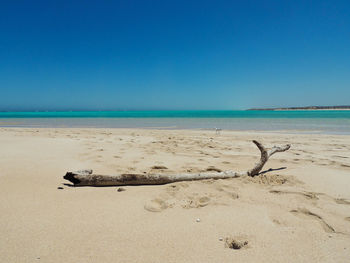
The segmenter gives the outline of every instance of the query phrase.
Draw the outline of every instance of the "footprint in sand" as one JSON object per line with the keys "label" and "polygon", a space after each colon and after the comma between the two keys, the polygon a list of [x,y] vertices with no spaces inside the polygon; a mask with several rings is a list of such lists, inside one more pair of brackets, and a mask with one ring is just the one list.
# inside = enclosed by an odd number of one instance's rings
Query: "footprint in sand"
{"label": "footprint in sand", "polygon": [[291,194],[300,195],[308,199],[314,200],[318,200],[319,199],[316,193],[310,192],[300,192],[288,191],[272,190],[268,192],[271,192],[269,193],[280,194]]}
{"label": "footprint in sand", "polygon": [[272,222],[277,225],[282,225],[283,224],[280,219],[274,218],[272,218]]}
{"label": "footprint in sand", "polygon": [[279,194],[291,194],[300,195],[308,199],[315,200],[319,200],[319,196],[324,196],[334,201],[335,203],[340,204],[346,205],[350,205],[350,200],[343,198],[335,198],[327,195],[323,193],[307,192],[299,192],[289,191],[275,190],[271,190],[270,193]]}
{"label": "footprint in sand", "polygon": [[341,158],[348,158],[350,157],[343,156],[335,155],[332,157]]}
{"label": "footprint in sand", "polygon": [[229,186],[225,185],[220,185],[216,187],[216,190],[220,191],[218,192],[223,192],[231,198],[234,199],[238,199],[239,197],[239,196],[236,192],[232,191],[237,189],[234,187]]}
{"label": "footprint in sand", "polygon": [[313,219],[319,222],[324,230],[328,233],[335,233],[335,229],[330,225],[320,216],[312,212],[305,208],[297,208],[299,209],[291,210],[290,212],[298,216],[301,216]]}
{"label": "footprint in sand", "polygon": [[349,200],[342,198],[338,198],[333,200],[338,204],[341,204],[350,205],[350,200]]}
{"label": "footprint in sand", "polygon": [[208,205],[211,199],[209,197],[205,196],[198,198],[197,202],[199,207],[203,207]]}
{"label": "footprint in sand", "polygon": [[[145,204],[145,210],[153,212],[160,212],[167,208],[180,207],[186,209],[197,208],[197,209],[205,207],[209,205],[229,205],[231,202],[239,197],[234,186],[228,185],[212,180],[207,180],[200,183],[195,183],[181,182],[170,184],[164,189],[165,191],[153,199]],[[217,183],[221,184],[217,185]]]}
{"label": "footprint in sand", "polygon": [[211,200],[212,199],[208,196],[204,196],[198,197],[188,196],[188,198],[184,200],[182,200],[183,202],[184,203],[180,206],[183,208],[189,209],[190,208],[198,208],[208,206]]}
{"label": "footprint in sand", "polygon": [[213,166],[209,166],[205,171],[209,171],[222,172],[222,170]]}
{"label": "footprint in sand", "polygon": [[160,212],[168,208],[168,206],[164,200],[157,198],[148,202],[144,205],[144,209],[151,212]]}

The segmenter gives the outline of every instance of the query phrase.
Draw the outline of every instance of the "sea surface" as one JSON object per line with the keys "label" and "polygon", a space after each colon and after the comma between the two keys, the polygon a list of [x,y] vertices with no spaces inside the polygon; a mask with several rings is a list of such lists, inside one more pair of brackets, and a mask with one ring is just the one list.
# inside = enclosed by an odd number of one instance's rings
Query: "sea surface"
{"label": "sea surface", "polygon": [[170,129],[212,129],[219,128],[225,130],[279,131],[311,133],[340,134],[350,134],[350,111],[342,110],[308,110],[304,111],[77,111],[23,112],[0,112],[0,127],[84,127],[107,128],[147,128]]}

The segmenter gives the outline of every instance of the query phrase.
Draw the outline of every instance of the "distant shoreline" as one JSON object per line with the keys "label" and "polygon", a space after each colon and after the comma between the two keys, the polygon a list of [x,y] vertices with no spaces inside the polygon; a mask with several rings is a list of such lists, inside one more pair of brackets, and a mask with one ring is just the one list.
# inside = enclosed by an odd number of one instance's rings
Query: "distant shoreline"
{"label": "distant shoreline", "polygon": [[278,108],[253,108],[247,110],[251,111],[291,111],[312,110],[350,110],[350,106],[309,106],[305,107],[290,107],[282,108],[284,107]]}

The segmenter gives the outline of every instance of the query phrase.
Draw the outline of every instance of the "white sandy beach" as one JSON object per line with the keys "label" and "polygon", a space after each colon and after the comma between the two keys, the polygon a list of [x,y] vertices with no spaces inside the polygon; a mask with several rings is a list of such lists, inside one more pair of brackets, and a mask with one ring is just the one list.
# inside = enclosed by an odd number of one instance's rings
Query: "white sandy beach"
{"label": "white sandy beach", "polygon": [[[218,136],[213,131],[187,130],[148,130],[136,129],[0,128],[0,262],[159,262],[350,262],[350,135],[292,134],[224,131]],[[259,156],[257,148],[250,141],[254,139],[259,140],[266,146],[290,143],[292,147],[289,151],[274,155],[263,170],[285,168],[269,172],[259,177],[175,183],[157,186],[126,186],[124,191],[117,191],[118,187],[68,187],[62,177],[68,171],[92,168],[96,173],[107,174],[122,172],[157,172],[172,173],[204,171],[213,167],[223,170],[246,170],[252,167]],[[238,250],[225,247],[226,238],[246,241],[247,245]],[[151,167],[164,166],[168,168],[160,171]]]}

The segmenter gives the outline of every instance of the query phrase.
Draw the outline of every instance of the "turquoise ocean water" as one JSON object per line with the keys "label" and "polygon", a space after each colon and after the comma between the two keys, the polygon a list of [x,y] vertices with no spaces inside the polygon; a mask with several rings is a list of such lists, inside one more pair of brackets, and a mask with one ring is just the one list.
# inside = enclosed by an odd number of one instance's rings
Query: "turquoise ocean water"
{"label": "turquoise ocean water", "polygon": [[329,133],[350,134],[350,111],[324,110],[313,111],[309,110],[307,111],[80,111],[36,112],[0,112],[0,127],[87,127],[110,128],[152,128],[175,129],[213,129],[217,127],[222,129],[235,130],[281,131],[298,132]]}

